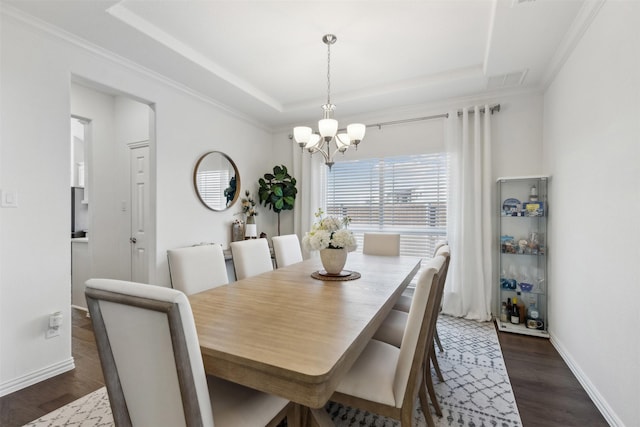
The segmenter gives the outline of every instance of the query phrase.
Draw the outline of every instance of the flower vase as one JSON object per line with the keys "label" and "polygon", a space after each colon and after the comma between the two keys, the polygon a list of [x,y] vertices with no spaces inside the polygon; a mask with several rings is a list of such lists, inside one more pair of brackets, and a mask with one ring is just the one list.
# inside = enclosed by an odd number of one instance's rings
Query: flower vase
{"label": "flower vase", "polygon": [[248,216],[246,220],[245,229],[245,239],[256,238],[257,238],[257,227],[255,221],[255,217],[253,216]]}
{"label": "flower vase", "polygon": [[331,248],[328,248],[320,250],[320,255],[323,266],[327,273],[331,275],[339,275],[342,271],[346,263],[347,255],[348,253],[346,249],[342,248],[338,249]]}

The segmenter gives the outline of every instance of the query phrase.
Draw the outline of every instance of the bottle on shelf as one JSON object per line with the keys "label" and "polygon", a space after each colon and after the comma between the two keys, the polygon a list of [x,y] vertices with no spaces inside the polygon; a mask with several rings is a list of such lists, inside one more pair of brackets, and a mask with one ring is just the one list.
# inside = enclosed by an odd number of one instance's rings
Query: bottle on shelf
{"label": "bottle on shelf", "polygon": [[538,201],[538,193],[537,188],[534,184],[530,189],[530,193],[529,200],[533,202]]}
{"label": "bottle on shelf", "polygon": [[510,322],[514,324],[519,324],[520,322],[520,315],[517,302],[517,298],[514,297],[513,301],[512,302],[512,310],[510,314]]}
{"label": "bottle on shelf", "polygon": [[[512,305],[511,298],[507,298],[506,307],[507,312],[507,316],[509,317],[512,311]],[[508,318],[507,320],[509,320]]]}
{"label": "bottle on shelf", "polygon": [[528,317],[531,319],[538,319],[539,317],[539,312],[536,307],[536,304],[531,302],[528,311]]}
{"label": "bottle on shelf", "polygon": [[523,298],[522,298],[520,290],[516,293],[517,297],[516,296],[518,310],[520,323],[524,323],[525,322],[526,312]]}
{"label": "bottle on shelf", "polygon": [[500,318],[501,321],[503,322],[507,322],[508,318],[507,303],[503,301],[501,305]]}

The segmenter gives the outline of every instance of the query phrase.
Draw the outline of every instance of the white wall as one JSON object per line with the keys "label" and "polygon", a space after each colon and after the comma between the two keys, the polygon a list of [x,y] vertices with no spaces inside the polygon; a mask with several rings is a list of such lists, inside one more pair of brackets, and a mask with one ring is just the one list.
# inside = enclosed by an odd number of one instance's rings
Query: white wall
{"label": "white wall", "polygon": [[550,190],[550,324],[552,340],[599,406],[611,425],[637,426],[640,417],[640,343],[637,328],[640,323],[640,312],[636,307],[640,294],[640,260],[638,216],[640,207],[640,2],[606,2],[545,94],[544,111],[544,159],[546,171],[552,175]]}
{"label": "white wall", "polygon": [[[272,166],[271,134],[242,118],[240,114],[231,113],[122,61],[105,57],[99,50],[86,49],[35,28],[3,9],[0,25],[2,107],[2,126],[0,132],[0,189],[17,191],[19,208],[0,210],[0,396],[74,367],[71,357],[69,194],[70,134],[69,118],[71,113],[70,84],[73,75],[119,91],[154,106],[156,145],[152,147],[153,175],[157,205],[155,216],[157,237],[150,276],[152,282],[162,285],[169,285],[166,249],[203,241],[228,243],[235,208],[220,214],[202,206],[195,195],[192,184],[193,168],[198,157],[206,151],[219,150],[227,153],[238,165],[242,179],[242,187],[256,185],[257,178]],[[44,340],[49,313],[62,310],[65,320],[60,337]],[[118,211],[121,199],[113,197],[114,205],[102,206],[109,211]],[[116,141],[124,130],[116,130],[114,136]],[[108,157],[118,158],[118,153],[106,153]],[[112,185],[119,188],[123,185],[116,180]]]}

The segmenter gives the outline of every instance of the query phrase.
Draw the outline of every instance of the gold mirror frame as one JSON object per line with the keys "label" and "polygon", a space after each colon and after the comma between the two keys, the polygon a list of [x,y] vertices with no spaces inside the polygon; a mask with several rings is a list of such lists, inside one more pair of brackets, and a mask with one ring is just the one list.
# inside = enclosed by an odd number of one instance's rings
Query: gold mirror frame
{"label": "gold mirror frame", "polygon": [[[193,184],[197,195],[202,204],[209,209],[215,211],[223,211],[230,208],[238,200],[241,185],[239,172],[236,165],[228,155],[219,151],[211,151],[202,155],[198,160],[195,166],[193,174]],[[209,193],[201,188],[201,183],[206,179],[211,187]],[[235,177],[235,192],[231,193],[232,183]],[[227,168],[222,167],[225,161],[229,163]],[[211,167],[205,168],[210,164],[219,168]],[[210,172],[208,177],[204,176],[206,172]],[[219,200],[213,200],[214,197],[219,197]],[[218,182],[218,186],[214,185]]]}

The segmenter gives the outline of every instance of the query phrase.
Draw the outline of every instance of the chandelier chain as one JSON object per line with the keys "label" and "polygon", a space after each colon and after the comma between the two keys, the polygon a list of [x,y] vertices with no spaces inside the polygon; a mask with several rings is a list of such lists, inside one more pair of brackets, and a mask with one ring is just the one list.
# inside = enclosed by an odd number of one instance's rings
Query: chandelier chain
{"label": "chandelier chain", "polygon": [[330,95],[331,88],[330,79],[330,63],[331,55],[330,51],[331,43],[327,43],[328,50],[327,59],[327,104],[329,105],[331,104]]}

